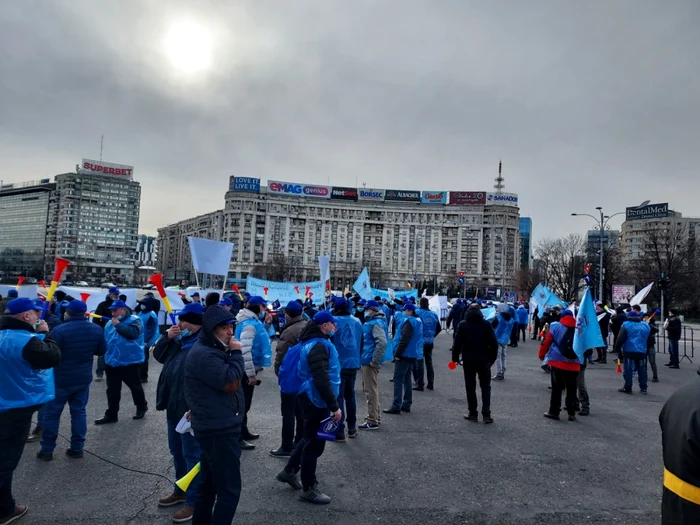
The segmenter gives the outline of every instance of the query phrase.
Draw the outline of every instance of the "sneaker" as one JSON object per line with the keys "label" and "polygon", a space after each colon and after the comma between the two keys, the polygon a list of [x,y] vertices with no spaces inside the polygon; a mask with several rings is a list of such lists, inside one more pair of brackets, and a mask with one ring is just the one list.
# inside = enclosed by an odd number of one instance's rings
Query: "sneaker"
{"label": "sneaker", "polygon": [[401,414],[401,410],[399,409],[390,408],[388,409],[383,409],[383,413],[396,415],[400,415]]}
{"label": "sneaker", "polygon": [[431,383],[430,383],[426,385],[426,388],[429,390],[433,391],[434,389],[434,385]]}
{"label": "sneaker", "polygon": [[367,422],[365,423],[360,425],[357,427],[361,430],[378,430],[379,427],[380,426],[374,423]]}
{"label": "sneaker", "polygon": [[97,420],[95,420],[94,424],[97,425],[101,425],[119,422],[117,417],[112,417],[105,415],[105,416]]}
{"label": "sneaker", "polygon": [[274,457],[281,457],[286,458],[291,456],[292,452],[291,450],[286,450],[280,447],[281,448],[270,450],[269,454]]}
{"label": "sneaker", "polygon": [[478,422],[478,415],[474,414],[466,414],[468,415],[464,415],[464,419],[465,419],[472,422]]}
{"label": "sneaker", "polygon": [[559,421],[560,419],[559,415],[555,415],[548,412],[546,413],[544,413],[544,417],[550,419]]}
{"label": "sneaker", "polygon": [[640,390],[640,393],[643,395],[648,395],[648,391],[646,390]]}
{"label": "sneaker", "polygon": [[568,417],[568,421],[572,422],[576,421],[576,419],[575,415],[569,415]]}
{"label": "sneaker", "polygon": [[293,472],[288,472],[284,469],[279,473],[277,474],[276,479],[281,482],[289,484],[294,490],[302,490],[303,487],[297,475]]}
{"label": "sneaker", "polygon": [[45,452],[41,449],[36,455],[37,458],[42,460],[48,462],[53,460],[53,455],[54,454]]}
{"label": "sneaker", "polygon": [[98,375],[94,377],[96,382],[100,382],[103,381],[103,377],[102,375]]}
{"label": "sneaker", "polygon": [[680,369],[680,366],[678,365],[673,365],[669,366],[669,369]]}
{"label": "sneaker", "polygon": [[492,424],[494,421],[492,417],[490,416],[483,416],[483,420],[484,424]]}
{"label": "sneaker", "polygon": [[186,522],[191,520],[193,516],[194,508],[189,506],[185,506],[175,513],[172,517],[172,523],[181,523]]}
{"label": "sneaker", "polygon": [[413,386],[412,389],[414,391],[424,391],[424,387],[420,386]]}
{"label": "sneaker", "polygon": [[588,408],[584,408],[580,410],[579,415],[582,416],[587,416],[591,413],[590,412]]}
{"label": "sneaker", "polygon": [[318,488],[318,484],[316,484],[308,490],[303,492],[299,497],[300,500],[309,502],[315,504],[322,505],[331,503],[331,498],[322,492]]}
{"label": "sneaker", "polygon": [[158,504],[159,507],[168,507],[176,505],[182,503],[184,503],[185,499],[185,494],[178,494],[174,493],[166,497],[159,499]]}
{"label": "sneaker", "polygon": [[409,407],[401,407],[400,411],[403,412],[409,413],[411,412],[411,408]]}
{"label": "sneaker", "polygon": [[138,420],[143,419],[143,418],[148,410],[147,406],[146,408],[137,408],[136,414],[131,418],[134,420]]}
{"label": "sneaker", "polygon": [[620,388],[619,390],[618,388],[618,392],[622,393],[631,394],[629,395],[633,394],[633,391],[630,389]]}
{"label": "sneaker", "polygon": [[351,438],[351,439],[356,437],[357,435],[357,429],[351,429],[353,430],[348,430],[348,437]]}
{"label": "sneaker", "polygon": [[0,521],[0,525],[8,525],[19,519],[25,515],[28,510],[28,506],[25,505],[21,506],[15,506],[14,512]]}
{"label": "sneaker", "polygon": [[27,443],[34,442],[41,440],[42,434],[42,428],[35,428],[29,435],[26,440]]}
{"label": "sneaker", "polygon": [[346,437],[344,433],[343,434],[337,435],[336,434],[335,441],[336,442],[341,443],[345,443],[346,441]]}
{"label": "sneaker", "polygon": [[673,366],[673,364],[671,363],[667,363],[665,364],[664,365],[664,366],[669,367]]}
{"label": "sneaker", "polygon": [[504,376],[502,375],[496,375],[491,378],[494,380],[500,380],[498,381],[504,380]]}
{"label": "sneaker", "polygon": [[84,456],[84,452],[82,451],[77,451],[70,448],[66,450],[66,455],[69,457],[77,459],[85,457]]}
{"label": "sneaker", "polygon": [[660,382],[659,381],[658,377],[654,377],[653,379],[652,377],[652,382],[656,383]]}

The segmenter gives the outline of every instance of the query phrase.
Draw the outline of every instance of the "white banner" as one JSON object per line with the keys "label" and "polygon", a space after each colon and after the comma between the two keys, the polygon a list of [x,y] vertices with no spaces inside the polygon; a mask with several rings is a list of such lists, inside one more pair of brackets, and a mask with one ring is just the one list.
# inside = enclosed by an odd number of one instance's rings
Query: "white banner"
{"label": "white banner", "polygon": [[228,275],[233,247],[232,243],[218,241],[195,237],[188,237],[189,244],[194,268],[197,272],[224,276]]}
{"label": "white banner", "polygon": [[[70,287],[59,286],[58,289],[77,300],[82,300],[81,294],[89,294],[86,303],[89,312],[94,312],[99,304],[106,299],[108,292],[107,288]],[[135,309],[137,302],[137,289],[120,289],[120,295],[125,295],[127,299],[126,303],[130,308]]]}
{"label": "white banner", "polygon": [[[38,285],[21,285],[18,290],[18,296],[25,298],[36,299],[37,297]],[[7,298],[7,294],[9,290],[14,290],[18,288],[14,285],[0,285],[0,295],[2,295],[3,299]]]}
{"label": "white banner", "polygon": [[330,280],[330,258],[327,256],[319,256],[319,264],[321,280],[325,282]]}

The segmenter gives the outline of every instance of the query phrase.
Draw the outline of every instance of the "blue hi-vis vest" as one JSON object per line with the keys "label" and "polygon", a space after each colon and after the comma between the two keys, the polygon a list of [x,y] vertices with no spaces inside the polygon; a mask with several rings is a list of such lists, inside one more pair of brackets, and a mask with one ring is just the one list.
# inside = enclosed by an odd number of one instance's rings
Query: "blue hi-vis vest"
{"label": "blue hi-vis vest", "polygon": [[372,328],[376,325],[380,325],[384,331],[387,342],[387,346],[380,363],[393,359],[393,346],[388,334],[388,324],[384,318],[373,318],[363,324],[363,346],[361,358],[361,365],[369,365],[372,361],[376,347],[376,343],[372,334]]}
{"label": "blue hi-vis vest", "polygon": [[495,334],[499,344],[501,345],[505,345],[509,343],[513,325],[515,320],[512,317],[508,322],[499,313],[497,317],[498,321],[498,324],[495,329]]}
{"label": "blue hi-vis vest", "polygon": [[271,367],[271,355],[272,357],[271,341],[264,324],[258,318],[249,318],[237,325],[235,333],[235,338],[239,340],[244,328],[248,325],[253,324],[255,329],[255,336],[253,341],[251,353],[254,365],[264,368]]}
{"label": "blue hi-vis vest", "polygon": [[337,349],[339,361],[341,365],[341,369],[360,369],[360,356],[363,334],[363,327],[361,322],[354,316],[348,315],[346,316],[338,316],[336,324],[337,332],[332,339],[333,343]]}
{"label": "blue hi-vis vest", "polygon": [[[141,363],[145,360],[144,349],[144,332],[142,330],[138,338],[134,340],[128,339],[119,334],[113,324],[109,322],[104,329],[107,348],[105,355],[105,363],[110,366],[115,367],[126,366]],[[128,325],[135,321],[138,317],[131,315],[120,323]]]}
{"label": "blue hi-vis vest", "polygon": [[423,325],[423,340],[424,344],[431,344],[434,342],[437,324],[440,322],[438,316],[431,310],[420,309],[415,312],[421,320]]}
{"label": "blue hi-vis vest", "polygon": [[44,334],[36,334],[22,330],[1,330],[0,335],[0,413],[11,409],[28,407],[46,403],[55,397],[54,377],[52,369],[42,370],[35,370],[22,356],[22,350],[34,336],[43,340]]}
{"label": "blue hi-vis vest", "polygon": [[339,394],[340,378],[340,371],[341,369],[336,348],[328,339],[322,338],[316,338],[308,340],[304,343],[301,349],[298,367],[298,374],[302,383],[298,394],[305,393],[314,405],[320,408],[328,408],[319,393],[314,383],[309,364],[308,363],[308,356],[311,349],[319,342],[325,346],[328,352],[329,358],[329,368],[328,372],[332,389],[335,396]]}
{"label": "blue hi-vis vest", "polygon": [[145,339],[145,345],[150,347],[158,340],[160,336],[158,328],[158,318],[154,311],[149,311],[148,313],[140,312],[136,315],[141,319],[143,325],[144,333],[145,338],[147,323],[150,318],[155,319],[156,328],[153,335],[150,340],[146,341]]}
{"label": "blue hi-vis vest", "polygon": [[397,322],[396,333],[394,334],[393,345],[394,350],[398,347],[401,336],[401,328],[405,322],[409,322],[413,328],[413,333],[408,346],[403,352],[402,357],[419,359],[423,359],[423,333],[422,322],[419,317],[413,316],[408,317],[404,314],[399,324]]}
{"label": "blue hi-vis vest", "polygon": [[640,356],[646,356],[647,350],[647,340],[651,330],[649,324],[644,322],[627,321],[622,324],[627,333],[627,339],[623,345],[623,354],[628,357],[632,354],[637,354]]}

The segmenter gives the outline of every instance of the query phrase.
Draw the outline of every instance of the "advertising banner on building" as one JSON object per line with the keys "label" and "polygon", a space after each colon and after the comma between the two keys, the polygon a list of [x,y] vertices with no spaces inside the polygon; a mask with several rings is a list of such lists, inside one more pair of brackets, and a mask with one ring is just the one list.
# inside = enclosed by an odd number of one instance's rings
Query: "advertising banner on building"
{"label": "advertising banner on building", "polygon": [[[394,297],[402,299],[413,297],[417,300],[418,298],[418,291],[414,289],[410,290],[400,291],[397,290],[393,292]],[[391,300],[391,298],[388,290],[377,289],[375,288],[371,288],[371,292],[372,298],[379,296],[383,300]]]}
{"label": "advertising banner on building", "polygon": [[652,204],[640,207],[630,207],[626,208],[626,220],[638,220],[649,219],[664,218],[669,216],[668,203],[661,203],[659,204]]}
{"label": "advertising banner on building", "polygon": [[630,304],[631,300],[635,297],[636,293],[636,289],[634,285],[613,285],[612,290],[612,301],[614,305],[626,304]]}
{"label": "advertising banner on building", "polygon": [[358,192],[357,188],[340,187],[332,186],[331,198],[333,199],[354,201],[358,201]]}
{"label": "advertising banner on building", "polygon": [[518,207],[518,197],[516,194],[506,193],[486,193],[486,205],[498,205]]}
{"label": "advertising banner on building", "polygon": [[421,202],[421,191],[395,190],[389,189],[385,191],[385,201],[400,201]]}
{"label": "advertising banner on building", "polygon": [[229,191],[259,193],[260,189],[260,178],[242,177],[237,177],[231,176],[229,179]]}
{"label": "advertising banner on building", "polygon": [[446,204],[447,200],[448,192],[444,191],[423,191],[421,195],[421,203],[426,204]]}
{"label": "advertising banner on building", "polygon": [[482,191],[450,191],[449,204],[458,205],[486,205],[486,192]]}
{"label": "advertising banner on building", "polygon": [[82,163],[80,169],[81,173],[89,174],[104,175],[102,174],[113,175],[126,176],[130,178],[133,177],[133,166],[117,164],[87,159],[82,159]]}
{"label": "advertising banner on building", "polygon": [[302,196],[324,198],[329,199],[331,195],[331,187],[329,186],[312,185],[288,182],[269,180],[267,189],[268,193],[283,194],[283,195]]}
{"label": "advertising banner on building", "polygon": [[[323,281],[317,281],[297,283],[278,282],[255,278],[248,276],[245,290],[253,296],[267,297],[268,302],[279,301],[283,306],[289,302],[298,299],[299,295],[295,289],[298,286],[303,301],[306,286],[310,286],[310,292],[313,293],[312,300],[315,304],[322,304],[325,298],[325,286]],[[268,288],[266,294],[264,288]]]}
{"label": "advertising banner on building", "polygon": [[358,200],[379,201],[385,201],[385,189],[362,188],[358,188]]}

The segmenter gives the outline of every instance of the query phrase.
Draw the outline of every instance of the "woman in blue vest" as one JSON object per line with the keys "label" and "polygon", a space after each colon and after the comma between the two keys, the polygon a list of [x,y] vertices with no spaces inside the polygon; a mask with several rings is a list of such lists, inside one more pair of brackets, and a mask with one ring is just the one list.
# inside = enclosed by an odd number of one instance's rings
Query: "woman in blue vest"
{"label": "woman in blue vest", "polygon": [[[441,332],[440,320],[437,314],[429,309],[429,299],[423,296],[420,300],[420,309],[416,311],[417,316],[421,319],[423,326],[423,359],[416,361],[413,372],[414,379],[416,384],[413,389],[419,391],[423,391],[426,385],[429,391],[434,389],[434,371],[432,357],[435,337]],[[427,385],[425,383],[425,374],[427,371]]]}
{"label": "woman in blue vest", "polygon": [[142,383],[148,382],[148,370],[150,349],[159,338],[159,332],[158,311],[160,307],[160,301],[151,297],[146,297],[139,302],[140,309],[137,305],[137,314],[143,325],[144,329],[144,360],[139,369],[140,379]]}
{"label": "woman in blue vest", "polygon": [[26,438],[29,432],[33,413],[41,406],[54,398],[53,367],[59,364],[61,356],[59,348],[49,333],[48,325],[40,319],[41,309],[29,298],[17,298],[8,302],[0,319],[0,467],[0,522],[5,523],[18,519],[27,512],[29,507],[16,505],[12,493],[12,478],[23,452]]}
{"label": "woman in blue vest", "polygon": [[498,355],[496,361],[497,372],[493,379],[498,380],[504,380],[504,375],[506,370],[507,348],[510,340],[513,327],[516,322],[507,308],[502,308],[499,306],[503,311],[498,314],[492,323],[494,328],[499,345]]}
{"label": "woman in blue vest", "polygon": [[397,313],[396,332],[394,336],[393,343],[395,364],[393,381],[394,385],[394,398],[391,408],[382,410],[385,413],[398,415],[402,412],[410,412],[412,403],[412,388],[411,379],[413,367],[416,360],[423,358],[423,329],[421,320],[415,315],[416,309],[415,305],[407,301],[400,317]]}
{"label": "woman in blue vest", "polygon": [[103,417],[95,421],[95,425],[100,425],[117,422],[123,382],[131,391],[133,401],[136,407],[136,413],[132,419],[142,419],[148,408],[139,374],[139,366],[144,360],[143,348],[144,344],[143,324],[137,316],[133,315],[124,301],[118,300],[113,302],[109,308],[112,314],[112,320],[105,327],[105,337],[107,348],[105,355],[105,370],[107,381],[107,390],[108,408]]}
{"label": "woman in blue vest", "polygon": [[[298,372],[301,383],[298,399],[304,417],[304,437],[296,446],[285,468],[277,476],[276,480],[288,484],[296,490],[304,489],[299,499],[316,504],[328,504],[332,500],[318,488],[316,473],[317,461],[324,451],[325,441],[317,437],[322,421],[328,417],[330,411],[333,421],[338,422],[342,415],[337,399],[340,383],[340,364],[337,350],[330,340],[336,332],[336,319],[329,311],[321,311],[314,316],[313,321],[308,323],[300,335],[302,345],[298,367]],[[296,475],[300,471],[301,483]]]}

